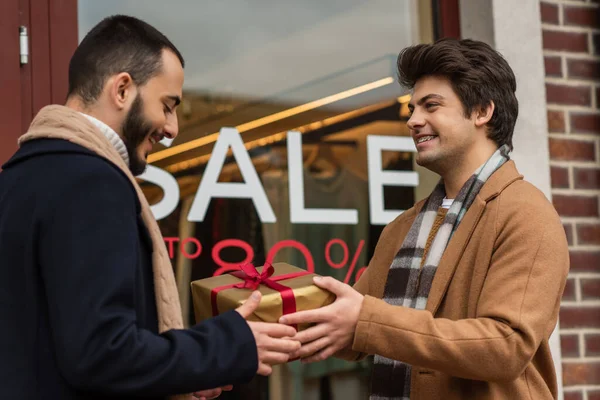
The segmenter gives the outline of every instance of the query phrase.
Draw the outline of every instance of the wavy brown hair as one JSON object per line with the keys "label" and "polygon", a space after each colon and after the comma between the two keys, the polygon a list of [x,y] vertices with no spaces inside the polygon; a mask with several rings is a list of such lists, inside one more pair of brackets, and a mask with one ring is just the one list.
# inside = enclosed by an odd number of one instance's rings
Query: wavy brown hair
{"label": "wavy brown hair", "polygon": [[428,76],[435,76],[447,78],[463,105],[465,115],[467,119],[477,107],[486,107],[492,100],[496,106],[491,119],[487,125],[489,138],[495,141],[499,147],[507,143],[512,151],[512,137],[518,114],[518,101],[515,94],[516,88],[516,81],[514,73],[508,63],[501,54],[484,42],[467,39],[460,40],[449,38],[443,38],[431,44],[420,44],[403,49],[398,56],[397,65],[400,84],[412,90],[419,79]]}

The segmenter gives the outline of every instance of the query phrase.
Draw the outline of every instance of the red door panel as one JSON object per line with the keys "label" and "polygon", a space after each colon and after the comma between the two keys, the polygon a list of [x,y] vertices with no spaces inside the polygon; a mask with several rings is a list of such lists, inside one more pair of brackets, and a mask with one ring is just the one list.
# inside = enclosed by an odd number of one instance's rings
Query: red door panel
{"label": "red door panel", "polygon": [[[68,66],[70,58],[78,43],[77,18],[77,0],[0,0],[0,106],[0,164],[4,163],[17,149],[17,140],[27,129],[32,119],[41,108],[49,104],[64,104],[68,88]],[[29,46],[28,64],[20,65],[19,26],[27,27]]]}

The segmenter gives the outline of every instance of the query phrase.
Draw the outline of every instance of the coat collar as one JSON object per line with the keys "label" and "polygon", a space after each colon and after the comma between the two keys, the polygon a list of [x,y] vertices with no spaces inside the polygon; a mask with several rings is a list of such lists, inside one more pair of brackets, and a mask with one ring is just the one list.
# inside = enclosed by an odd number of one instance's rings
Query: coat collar
{"label": "coat collar", "polygon": [[[519,173],[513,160],[509,160],[491,175],[479,192],[478,196],[486,202],[487,202],[499,195],[505,188],[515,181],[523,179],[523,175]],[[414,215],[410,216],[416,217],[422,208],[428,198],[428,197],[416,203],[414,207]]]}
{"label": "coat collar", "polygon": [[[509,160],[490,176],[466,213],[444,252],[437,269],[428,298],[426,309],[434,315],[439,307],[466,246],[478,223],[488,202],[496,197],[506,188],[515,181],[523,179],[522,175],[518,172],[514,161]],[[404,223],[408,224],[406,233],[428,198],[426,198],[415,204],[411,213],[405,216]]]}
{"label": "coat collar", "polygon": [[513,160],[509,160],[490,176],[488,180],[481,189],[479,193],[480,198],[487,202],[496,197],[507,187],[515,181],[523,179],[523,175],[519,173]]}
{"label": "coat collar", "polygon": [[522,175],[518,173],[514,161],[510,160],[503,165],[490,176],[474,200],[449,243],[439,263],[432,285],[426,307],[434,315],[439,307],[460,260],[464,252],[465,248],[484,212],[487,202],[495,198],[506,188],[515,181],[523,179]]}
{"label": "coat collar", "polygon": [[97,155],[89,150],[76,144],[64,140],[56,139],[38,139],[23,143],[17,151],[2,167],[2,169],[8,169],[21,162],[34,157],[43,156],[50,154],[58,154],[71,153],[93,155]]}

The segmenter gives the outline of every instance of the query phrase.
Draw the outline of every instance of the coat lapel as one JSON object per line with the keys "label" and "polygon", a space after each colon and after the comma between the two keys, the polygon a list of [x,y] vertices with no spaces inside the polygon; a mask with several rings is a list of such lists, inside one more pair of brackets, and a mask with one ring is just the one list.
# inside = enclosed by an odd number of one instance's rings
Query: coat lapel
{"label": "coat lapel", "polygon": [[475,230],[484,212],[487,202],[499,195],[506,187],[515,181],[524,178],[519,174],[513,160],[506,163],[493,173],[477,195],[450,241],[441,259],[436,271],[429,294],[426,306],[426,309],[435,315],[448,288],[457,267],[468,243]]}
{"label": "coat lapel", "polygon": [[453,275],[466,247],[482,215],[485,208],[486,202],[477,196],[464,216],[459,226],[449,242],[437,268],[431,287],[426,306],[426,310],[430,311],[434,316],[445,294]]}

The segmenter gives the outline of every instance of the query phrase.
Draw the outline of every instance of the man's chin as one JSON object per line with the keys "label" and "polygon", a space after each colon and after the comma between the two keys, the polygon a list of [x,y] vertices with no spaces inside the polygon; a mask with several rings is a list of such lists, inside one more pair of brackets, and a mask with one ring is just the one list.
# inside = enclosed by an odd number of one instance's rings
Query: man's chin
{"label": "man's chin", "polygon": [[144,160],[137,159],[133,159],[131,160],[130,161],[130,170],[134,176],[138,176],[144,173],[147,167],[147,162],[144,158]]}
{"label": "man's chin", "polygon": [[424,154],[417,153],[415,159],[416,164],[417,164],[422,167],[425,167],[425,169],[430,162],[429,158],[423,155]]}
{"label": "man's chin", "polygon": [[425,154],[417,153],[415,160],[416,164],[433,172],[438,173],[439,173],[439,160],[435,157],[429,157]]}
{"label": "man's chin", "polygon": [[132,172],[135,177],[137,177],[145,173],[148,166],[144,165],[143,169],[135,170],[137,171],[132,171]]}

